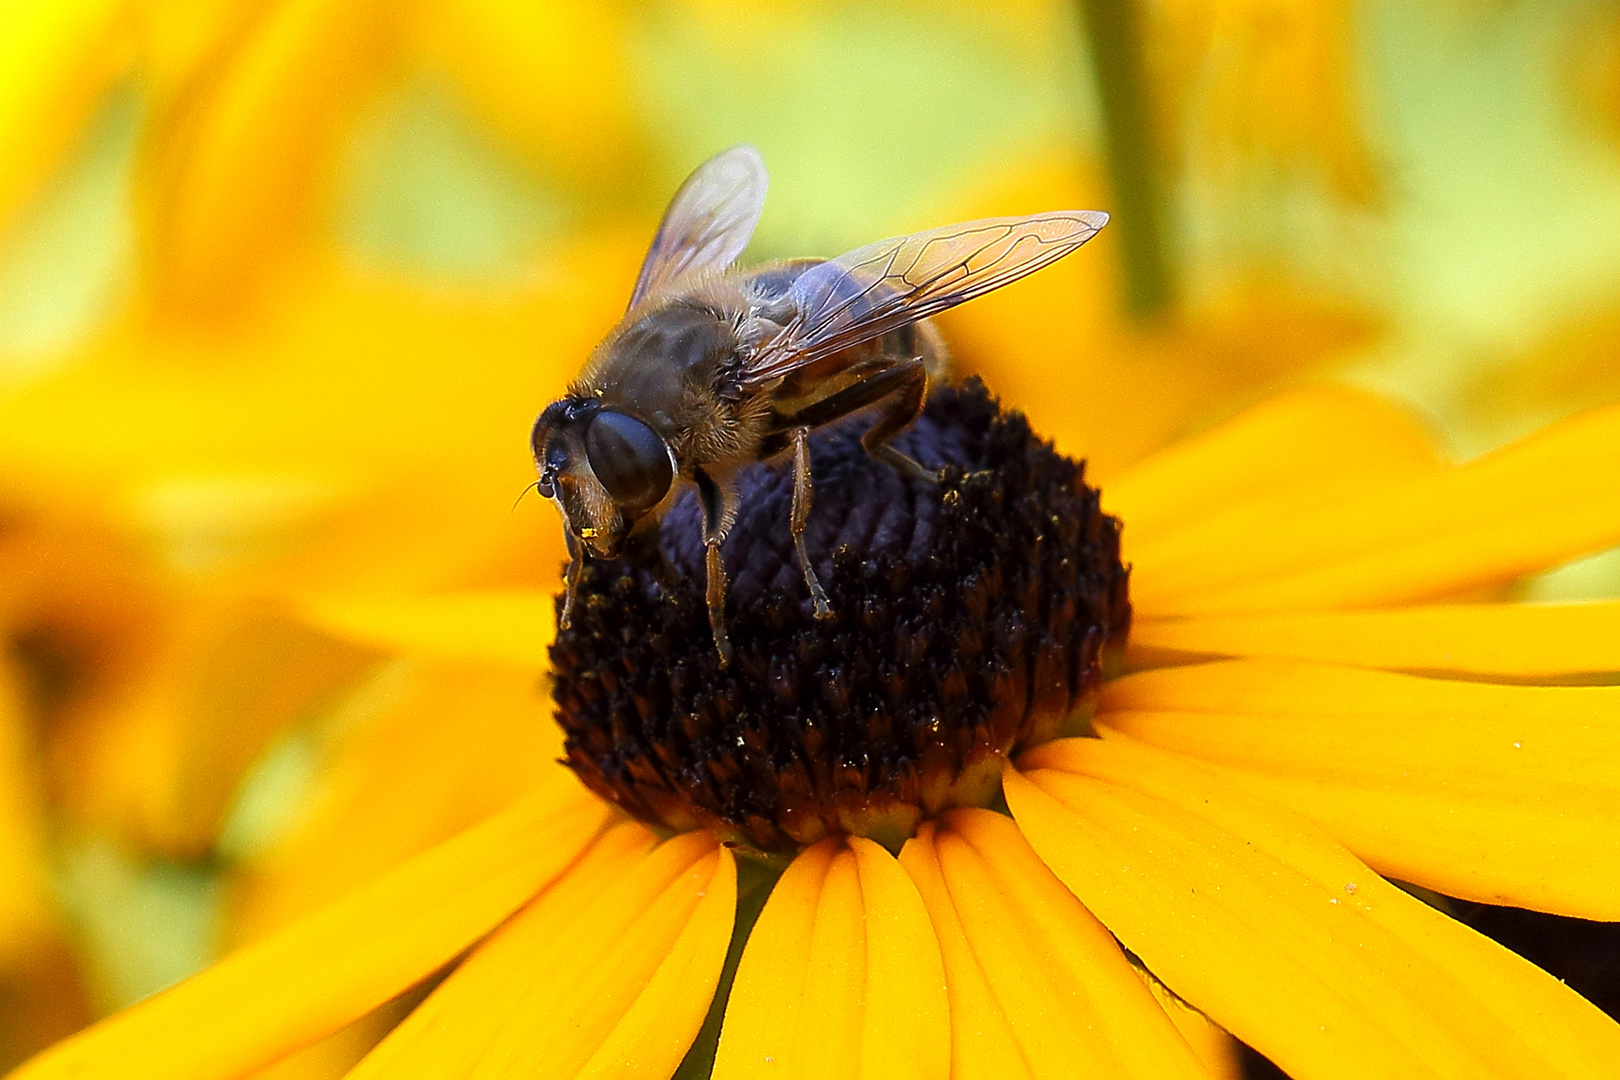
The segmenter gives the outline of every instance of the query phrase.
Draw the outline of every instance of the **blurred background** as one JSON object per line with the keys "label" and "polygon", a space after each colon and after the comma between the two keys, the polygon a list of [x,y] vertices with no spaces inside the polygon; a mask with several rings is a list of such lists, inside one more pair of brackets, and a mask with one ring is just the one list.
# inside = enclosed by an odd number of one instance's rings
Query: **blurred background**
{"label": "blurred background", "polygon": [[[620,311],[661,208],[689,169],[718,149],[745,140],[761,147],[774,184],[749,260],[844,251],[878,238],[972,217],[1074,207],[1108,209],[1115,222],[1074,259],[944,317],[958,371],[979,373],[1100,481],[1145,454],[1301,380],[1343,380],[1406,401],[1462,459],[1620,394],[1620,9],[1612,0],[933,0],[33,0],[0,8],[0,1067],[171,982],[508,802],[558,751],[539,683],[562,547],[555,511],[538,499],[512,503],[533,475],[526,432]],[[1518,592],[1536,600],[1620,595],[1620,555],[1610,552],[1538,577]],[[389,1025],[388,1008],[265,1075],[335,1077]]]}

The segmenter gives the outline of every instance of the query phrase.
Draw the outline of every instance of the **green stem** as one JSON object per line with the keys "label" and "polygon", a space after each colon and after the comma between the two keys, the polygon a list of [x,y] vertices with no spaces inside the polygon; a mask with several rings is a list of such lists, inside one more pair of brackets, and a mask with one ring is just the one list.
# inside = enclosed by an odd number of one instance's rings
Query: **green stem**
{"label": "green stem", "polygon": [[1123,252],[1126,302],[1130,312],[1146,320],[1164,314],[1174,299],[1174,284],[1164,236],[1163,205],[1157,148],[1144,79],[1144,61],[1138,5],[1132,0],[1078,0],[1083,27],[1090,40],[1092,62],[1102,114],[1106,155],[1117,211],[1112,227],[1118,229]]}

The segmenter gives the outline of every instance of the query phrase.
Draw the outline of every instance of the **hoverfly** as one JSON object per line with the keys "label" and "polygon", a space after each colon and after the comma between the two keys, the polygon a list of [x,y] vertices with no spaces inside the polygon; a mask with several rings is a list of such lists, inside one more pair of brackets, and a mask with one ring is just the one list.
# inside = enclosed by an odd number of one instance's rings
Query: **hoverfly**
{"label": "hoverfly", "polygon": [[1109,220],[1101,211],[1066,211],[979,220],[872,243],[831,260],[802,258],[741,269],[732,267],[760,219],[768,174],[757,150],[744,144],[722,152],[698,167],[676,193],[650,246],[623,318],[596,347],[566,396],[544,409],[532,431],[538,490],[561,507],[570,557],[561,625],[569,627],[584,557],[613,558],[635,525],[658,517],[682,481],[695,484],[703,511],[709,621],[722,667],[731,655],[723,615],[727,580],[719,548],[735,515],[734,474],[746,464],[791,452],[794,480],[789,528],[817,618],[833,614],[802,540],[812,498],[809,440],[811,430],[870,407],[875,418],[861,440],[869,455],[920,477],[937,477],[889,442],[917,418],[926,399],[930,370],[943,363],[943,344],[926,318],[1028,275],[1077,249]]}

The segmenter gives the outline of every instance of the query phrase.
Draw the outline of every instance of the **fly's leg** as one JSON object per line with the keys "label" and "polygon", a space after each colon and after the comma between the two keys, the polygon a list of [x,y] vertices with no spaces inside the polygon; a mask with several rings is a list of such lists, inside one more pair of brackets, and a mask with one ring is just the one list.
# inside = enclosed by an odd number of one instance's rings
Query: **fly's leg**
{"label": "fly's leg", "polygon": [[889,444],[889,440],[912,424],[923,411],[928,387],[928,373],[922,359],[914,359],[898,365],[886,372],[889,389],[885,396],[887,402],[878,418],[862,437],[862,445],[869,456],[925,481],[936,482],[941,478],[939,473],[926,467]]}
{"label": "fly's leg", "polygon": [[722,670],[730,665],[731,648],[725,626],[724,608],[727,583],[718,540],[706,540],[706,568],[707,578],[706,599],[712,634]]}
{"label": "fly's leg", "polygon": [[[887,443],[891,438],[912,424],[922,411],[925,403],[929,377],[924,359],[916,358],[895,364],[796,412],[780,418],[774,432],[779,439],[792,428],[814,429],[883,402],[887,402],[878,418],[862,438],[862,443],[869,456],[925,481],[938,482],[940,474],[924,466]],[[785,449],[785,442],[773,442],[773,453]]]}
{"label": "fly's leg", "polygon": [[794,429],[792,435],[794,447],[794,483],[790,522],[790,528],[796,552],[813,604],[815,617],[819,619],[831,618],[833,614],[826,594],[815,572],[808,554],[803,536],[812,502],[812,481],[809,452],[809,428],[801,426]]}
{"label": "fly's leg", "polygon": [[725,626],[725,604],[727,581],[720,550],[720,545],[730,524],[728,511],[729,495],[728,490],[699,468],[694,474],[704,515],[704,536],[706,563],[706,601],[712,634],[722,669],[729,665],[731,649]]}
{"label": "fly's leg", "polygon": [[577,595],[578,586],[583,567],[584,551],[582,543],[573,534],[571,530],[564,528],[565,539],[571,560],[565,576],[565,595],[563,608],[560,618],[560,629],[565,630],[570,629]]}

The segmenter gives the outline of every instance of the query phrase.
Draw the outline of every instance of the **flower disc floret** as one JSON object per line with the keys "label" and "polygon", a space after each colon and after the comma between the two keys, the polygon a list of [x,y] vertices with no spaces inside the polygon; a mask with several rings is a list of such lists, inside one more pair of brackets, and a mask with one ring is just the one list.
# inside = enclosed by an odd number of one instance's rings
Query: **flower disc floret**
{"label": "flower disc floret", "polygon": [[1124,642],[1131,615],[1117,521],[1102,512],[1082,468],[1036,437],[1020,413],[1005,413],[977,380],[939,391],[899,447],[944,474],[934,485],[870,459],[860,446],[861,416],[817,434],[812,444],[816,499],[806,540],[833,603],[833,619],[813,619],[788,529],[793,480],[786,464],[752,465],[739,477],[739,515],[722,550],[732,582],[727,617],[736,654],[729,668],[719,666],[705,611],[701,512],[688,492],[624,559],[588,565],[573,626],[559,634],[552,653],[557,718],[567,733],[566,760],[591,789],[648,824],[677,831],[710,827],[729,840],[763,852],[789,853],[833,833],[867,836],[896,847],[925,819],[955,806],[990,806],[999,796],[1002,766],[1010,755],[1084,728],[1091,698]]}

